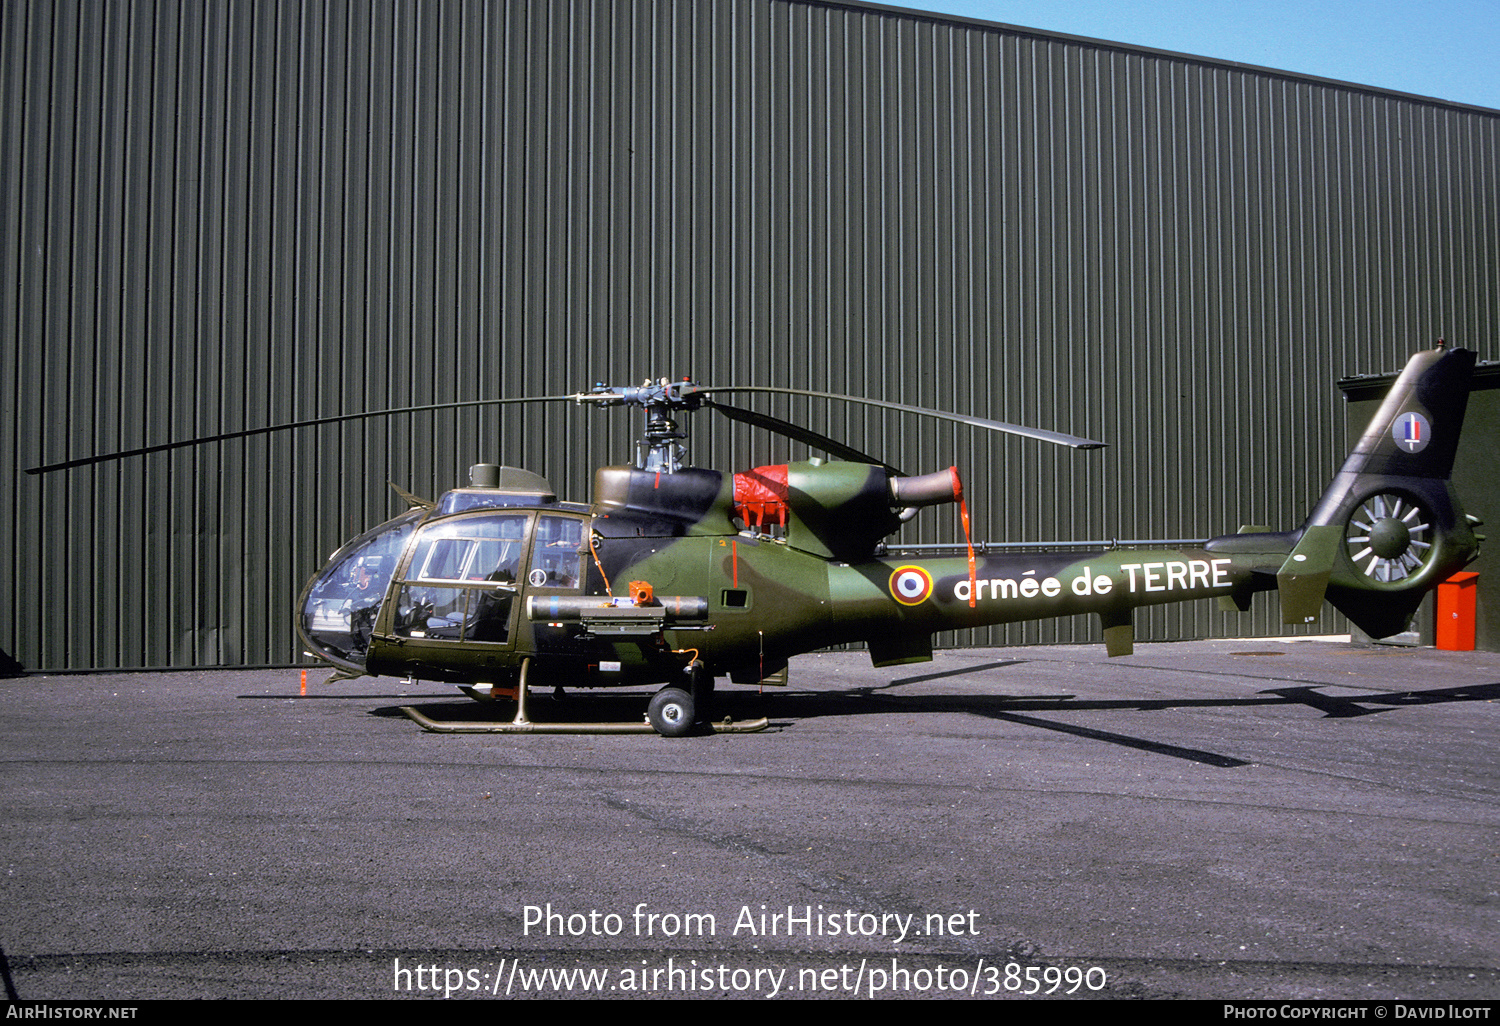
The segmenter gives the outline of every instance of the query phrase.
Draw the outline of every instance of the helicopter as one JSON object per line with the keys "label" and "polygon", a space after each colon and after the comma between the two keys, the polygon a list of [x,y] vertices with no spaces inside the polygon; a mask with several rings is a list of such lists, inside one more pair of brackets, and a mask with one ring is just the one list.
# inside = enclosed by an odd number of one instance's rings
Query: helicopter
{"label": "helicopter", "polygon": [[[598,468],[591,504],[560,501],[546,479],[522,469],[477,463],[467,484],[428,501],[402,491],[408,510],[344,544],[310,580],[299,598],[295,625],[308,655],[335,667],[333,679],[385,675],[452,683],[477,700],[514,699],[514,720],[476,728],[431,722],[409,706],[405,712],[429,731],[656,732],[666,736],[763,729],[766,721],[705,723],[717,677],[739,684],[784,683],[791,656],[839,644],[864,643],[876,668],[931,660],[936,632],[1080,614],[1098,615],[1109,656],[1133,651],[1135,608],[1212,597],[1225,609],[1247,610],[1255,592],[1278,591],[1283,623],[1315,621],[1325,599],[1374,639],[1402,632],[1427,591],[1478,557],[1480,520],[1464,512],[1449,483],[1477,354],[1442,343],[1412,356],[1344,463],[1299,528],[1279,533],[1258,525],[1201,542],[1120,543],[1076,551],[975,552],[958,468],[917,476],[797,424],[723,402],[721,394],[774,393],[863,403],[1087,450],[1103,443],[1050,431],[865,398],[766,386],[708,386],[664,379],[629,387],[598,385],[584,393],[442,404],[387,413],[506,403],[559,402],[642,409],[645,422],[633,465]],[[832,456],[729,473],[688,466],[677,417],[703,409],[813,445]],[[558,687],[655,687],[644,721],[632,724],[540,724],[529,719],[526,694],[536,678]],[[925,507],[957,504],[967,541],[954,555],[911,555],[889,549],[886,539]],[[36,474],[194,445],[378,415],[350,414],[164,444],[30,468]]]}
{"label": "helicopter", "polygon": [[[1083,449],[1102,445],[1089,439],[874,400],[768,387],[705,387],[687,379],[520,400],[639,407],[645,422],[633,465],[599,468],[591,504],[560,501],[544,478],[519,468],[477,463],[467,484],[430,502],[407,494],[408,511],[348,542],[311,578],[298,601],[297,630],[308,651],[346,677],[382,675],[450,682],[477,700],[513,699],[516,717],[492,730],[545,731],[527,715],[527,691],[538,679],[559,687],[655,687],[643,724],[554,725],[559,731],[637,729],[677,737],[703,730],[717,677],[745,685],[783,680],[790,657],[837,644],[864,643],[876,668],[930,660],[935,632],[1078,614],[1098,615],[1109,656],[1133,651],[1132,611],[1137,607],[1207,598],[1243,612],[1256,592],[1277,590],[1285,624],[1311,623],[1326,599],[1373,638],[1403,631],[1427,591],[1478,556],[1477,518],[1464,513],[1449,483],[1476,353],[1441,344],[1413,355],[1369,425],[1300,528],[1284,532],[1256,526],[1196,544],[977,554],[972,541],[953,555],[914,557],[888,551],[885,540],[924,507],[957,504],[967,531],[967,508],[957,468],[916,477],[799,425],[725,403],[722,394],[770,392],[838,399],[925,414]],[[821,447],[833,457],[726,473],[687,465],[677,416],[705,409]],[[717,731],[760,729],[763,721],[712,726]],[[449,729],[407,709],[427,729]]]}

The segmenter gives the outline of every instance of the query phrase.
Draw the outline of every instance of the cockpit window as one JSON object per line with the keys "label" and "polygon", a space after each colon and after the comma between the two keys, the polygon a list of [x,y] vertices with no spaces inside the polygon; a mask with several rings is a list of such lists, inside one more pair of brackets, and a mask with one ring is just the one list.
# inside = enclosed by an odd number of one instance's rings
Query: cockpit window
{"label": "cockpit window", "polygon": [[516,581],[523,548],[527,514],[513,515],[479,516],[435,523],[422,532],[406,576],[408,580],[433,581],[512,583]]}
{"label": "cockpit window", "polygon": [[511,613],[531,514],[480,514],[436,521],[420,531],[397,600],[392,628],[399,637],[504,643],[510,639]]}
{"label": "cockpit window", "polygon": [[438,500],[437,515],[443,516],[476,509],[533,506],[542,505],[552,500],[553,496],[541,494],[502,492],[486,490],[454,490],[443,494]]}
{"label": "cockpit window", "polygon": [[305,641],[313,649],[336,664],[355,669],[362,669],[376,617],[404,548],[426,510],[416,509],[364,534],[339,550],[307,587],[298,623]]}
{"label": "cockpit window", "polygon": [[582,581],[582,559],[583,519],[576,517],[544,515],[539,517],[527,583],[534,587],[563,588],[579,588]]}

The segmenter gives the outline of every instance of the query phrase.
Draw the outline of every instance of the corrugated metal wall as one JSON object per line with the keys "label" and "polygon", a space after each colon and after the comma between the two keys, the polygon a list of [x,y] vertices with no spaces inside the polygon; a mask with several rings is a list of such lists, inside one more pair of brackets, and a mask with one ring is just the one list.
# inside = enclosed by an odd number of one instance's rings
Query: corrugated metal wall
{"label": "corrugated metal wall", "polygon": [[[1105,453],[1074,454],[892,416],[794,401],[762,406],[888,455],[912,473],[960,465],[984,539],[1203,537],[1251,522],[1294,527],[1343,456],[1338,377],[1393,368],[1439,334],[1493,358],[1500,304],[1500,114],[1209,61],[858,5],[791,2],[403,2],[138,0],[102,4],[20,0],[0,6],[0,243],[0,444],[0,648],[32,669],[282,663],[298,657],[290,616],[300,586],[336,545],[396,509],[387,479],[429,495],[458,482],[469,462],[494,459],[544,472],[565,495],[586,498],[593,466],[628,458],[636,418],[557,406],[407,415],[228,442],[33,478],[19,472],[38,463],[300,419],[456,399],[562,393],[661,375],[863,394],[1087,434],[1112,443]],[[1144,639],[1282,631],[1273,614],[1226,615],[1203,603],[1139,615]],[[725,470],[805,454],[802,449],[697,419],[694,455]],[[1081,619],[940,641],[1082,641],[1095,628]],[[927,513],[907,540],[954,537],[952,518]]]}

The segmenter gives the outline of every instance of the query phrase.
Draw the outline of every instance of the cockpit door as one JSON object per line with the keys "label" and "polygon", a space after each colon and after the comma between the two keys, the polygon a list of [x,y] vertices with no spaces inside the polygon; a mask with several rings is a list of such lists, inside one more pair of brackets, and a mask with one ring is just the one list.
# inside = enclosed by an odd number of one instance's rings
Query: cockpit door
{"label": "cockpit door", "polygon": [[497,682],[511,678],[526,655],[574,649],[575,638],[556,638],[523,618],[526,593],[577,591],[583,586],[583,543],[586,518],[581,514],[507,508],[481,510],[433,518],[416,530],[394,575],[371,642],[369,670],[376,673],[401,674],[458,682]]}
{"label": "cockpit door", "polygon": [[[587,521],[582,515],[543,512],[538,513],[526,575],[525,596],[580,594],[584,584],[585,561],[589,553],[584,540]],[[523,618],[518,627],[524,639],[522,645],[538,657],[538,666],[549,673],[571,675],[598,658],[579,625],[528,621]]]}
{"label": "cockpit door", "polygon": [[436,520],[420,528],[393,591],[394,603],[388,626],[389,635],[402,643],[452,642],[514,647],[519,606],[519,580],[525,560],[533,513],[487,511]]}

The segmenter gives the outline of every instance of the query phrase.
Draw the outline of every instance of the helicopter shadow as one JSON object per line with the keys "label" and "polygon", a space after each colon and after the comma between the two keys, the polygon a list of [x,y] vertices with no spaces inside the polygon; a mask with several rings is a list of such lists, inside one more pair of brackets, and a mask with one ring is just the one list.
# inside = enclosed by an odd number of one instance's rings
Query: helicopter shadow
{"label": "helicopter shadow", "polygon": [[[835,717],[892,714],[960,713],[1052,731],[1221,768],[1234,768],[1251,763],[1228,755],[1056,720],[1033,713],[1123,712],[1304,706],[1322,712],[1325,718],[1351,718],[1420,705],[1490,701],[1500,698],[1500,683],[1341,696],[1323,693],[1320,682],[1266,689],[1242,698],[1081,699],[1072,694],[993,695],[970,692],[939,694],[899,693],[907,686],[1027,664],[1028,660],[1009,660],[895,679],[884,684],[816,691],[736,689],[715,693],[708,716],[709,720],[769,718],[775,730],[793,729],[798,722]],[[641,722],[648,694],[640,692],[569,692],[561,696],[534,690],[528,702],[534,720],[552,723]],[[464,723],[490,722],[508,718],[515,705],[505,701],[481,704],[468,700],[441,700],[413,705],[433,719]],[[391,706],[371,710],[372,716],[404,717],[399,707]]]}
{"label": "helicopter shadow", "polygon": [[1355,696],[1330,695],[1319,690],[1323,683],[1263,689],[1255,697],[1202,699],[1129,699],[1081,700],[1071,695],[1022,697],[958,695],[917,696],[888,694],[889,688],[1022,663],[1018,660],[895,680],[881,687],[861,689],[874,698],[898,703],[902,711],[955,711],[1037,727],[1221,767],[1247,766],[1249,762],[1217,753],[1026,715],[1027,712],[1146,711],[1206,708],[1246,708],[1303,705],[1324,713],[1324,718],[1352,718],[1418,705],[1492,701],[1500,696],[1500,683],[1377,693]]}

